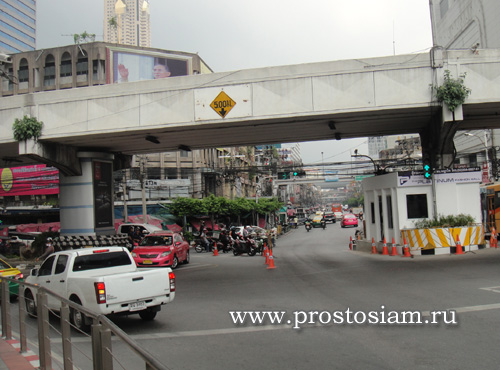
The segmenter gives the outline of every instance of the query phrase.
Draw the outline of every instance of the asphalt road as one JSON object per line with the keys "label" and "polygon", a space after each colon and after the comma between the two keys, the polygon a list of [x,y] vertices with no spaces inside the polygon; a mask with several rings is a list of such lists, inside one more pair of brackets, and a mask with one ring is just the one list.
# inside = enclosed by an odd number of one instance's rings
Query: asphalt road
{"label": "asphalt road", "polygon": [[[341,229],[339,224],[329,225],[326,230],[314,229],[309,233],[302,227],[278,239],[274,252],[276,269],[267,269],[262,256],[197,254],[192,251],[190,264],[181,266],[176,270],[177,288],[175,302],[164,307],[153,322],[145,322],[134,316],[113,320],[127,333],[171,369],[446,369],[498,369],[498,329],[500,322],[500,250],[492,249],[456,256],[420,256],[413,258],[373,255],[348,249],[349,236],[354,235],[354,229]],[[234,324],[230,312],[271,311],[283,312],[282,324],[272,324],[268,318],[261,324]],[[143,368],[129,352],[114,341],[113,353],[125,369]],[[422,324],[394,324],[403,320],[401,314],[406,311],[422,312]],[[73,340],[74,346],[84,350],[88,345],[88,339],[77,335]],[[452,310],[432,321],[430,311]],[[330,322],[335,318],[343,318],[343,324]]]}

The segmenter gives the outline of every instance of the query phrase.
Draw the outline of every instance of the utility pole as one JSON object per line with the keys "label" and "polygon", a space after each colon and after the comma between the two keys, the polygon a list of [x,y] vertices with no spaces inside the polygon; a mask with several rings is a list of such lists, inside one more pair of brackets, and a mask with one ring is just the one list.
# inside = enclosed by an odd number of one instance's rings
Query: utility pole
{"label": "utility pole", "polygon": [[142,201],[142,207],[143,223],[147,223],[147,212],[146,201],[145,180],[145,167],[147,158],[141,156],[140,163],[140,181],[141,185]]}
{"label": "utility pole", "polygon": [[124,217],[124,221],[125,223],[128,222],[128,215],[127,198],[127,194],[126,175],[126,171],[124,171],[123,174],[122,186],[123,188],[123,203],[124,211],[123,213]]}

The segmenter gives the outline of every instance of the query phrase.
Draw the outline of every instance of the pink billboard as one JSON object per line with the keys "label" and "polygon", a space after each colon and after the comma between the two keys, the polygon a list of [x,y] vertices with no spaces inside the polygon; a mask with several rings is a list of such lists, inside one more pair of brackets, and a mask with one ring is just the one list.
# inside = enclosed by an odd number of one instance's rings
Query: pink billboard
{"label": "pink billboard", "polygon": [[42,195],[57,194],[59,193],[59,171],[54,167],[48,167],[45,165],[33,165],[31,166],[13,167],[0,169],[0,196]]}

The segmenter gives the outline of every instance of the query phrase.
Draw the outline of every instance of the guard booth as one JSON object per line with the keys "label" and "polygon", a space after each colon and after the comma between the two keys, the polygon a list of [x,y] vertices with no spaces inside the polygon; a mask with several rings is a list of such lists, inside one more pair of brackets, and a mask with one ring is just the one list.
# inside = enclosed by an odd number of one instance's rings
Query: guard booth
{"label": "guard booth", "polygon": [[413,253],[433,249],[430,253],[421,254],[437,254],[450,253],[450,248],[455,245],[453,240],[460,231],[454,230],[449,230],[449,235],[436,235],[436,239],[442,238],[444,243],[438,245],[432,241],[432,233],[416,230],[415,222],[424,219],[433,219],[436,215],[441,216],[464,214],[471,215],[479,226],[478,230],[465,230],[462,237],[468,236],[471,242],[484,242],[484,231],[481,224],[481,216],[480,183],[482,179],[482,174],[479,168],[437,170],[431,179],[426,179],[422,171],[401,171],[378,176],[365,178],[362,183],[364,200],[365,233],[367,240],[383,241],[384,236],[389,244],[394,239],[397,245],[403,245],[402,234],[404,233],[406,238],[414,236],[419,241],[407,240]]}

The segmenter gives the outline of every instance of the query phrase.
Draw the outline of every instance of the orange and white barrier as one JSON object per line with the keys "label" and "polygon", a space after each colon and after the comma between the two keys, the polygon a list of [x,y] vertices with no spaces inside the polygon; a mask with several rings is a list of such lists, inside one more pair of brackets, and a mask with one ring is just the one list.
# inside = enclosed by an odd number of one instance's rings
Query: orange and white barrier
{"label": "orange and white barrier", "polygon": [[422,250],[430,250],[434,249],[433,254],[450,254],[450,248],[456,246],[456,239],[459,238],[462,242],[461,247],[467,247],[467,250],[478,250],[480,245],[485,245],[484,229],[482,225],[476,225],[466,227],[448,228],[414,229],[407,229],[401,230],[402,238],[408,241],[409,247],[412,252],[419,252]]}

